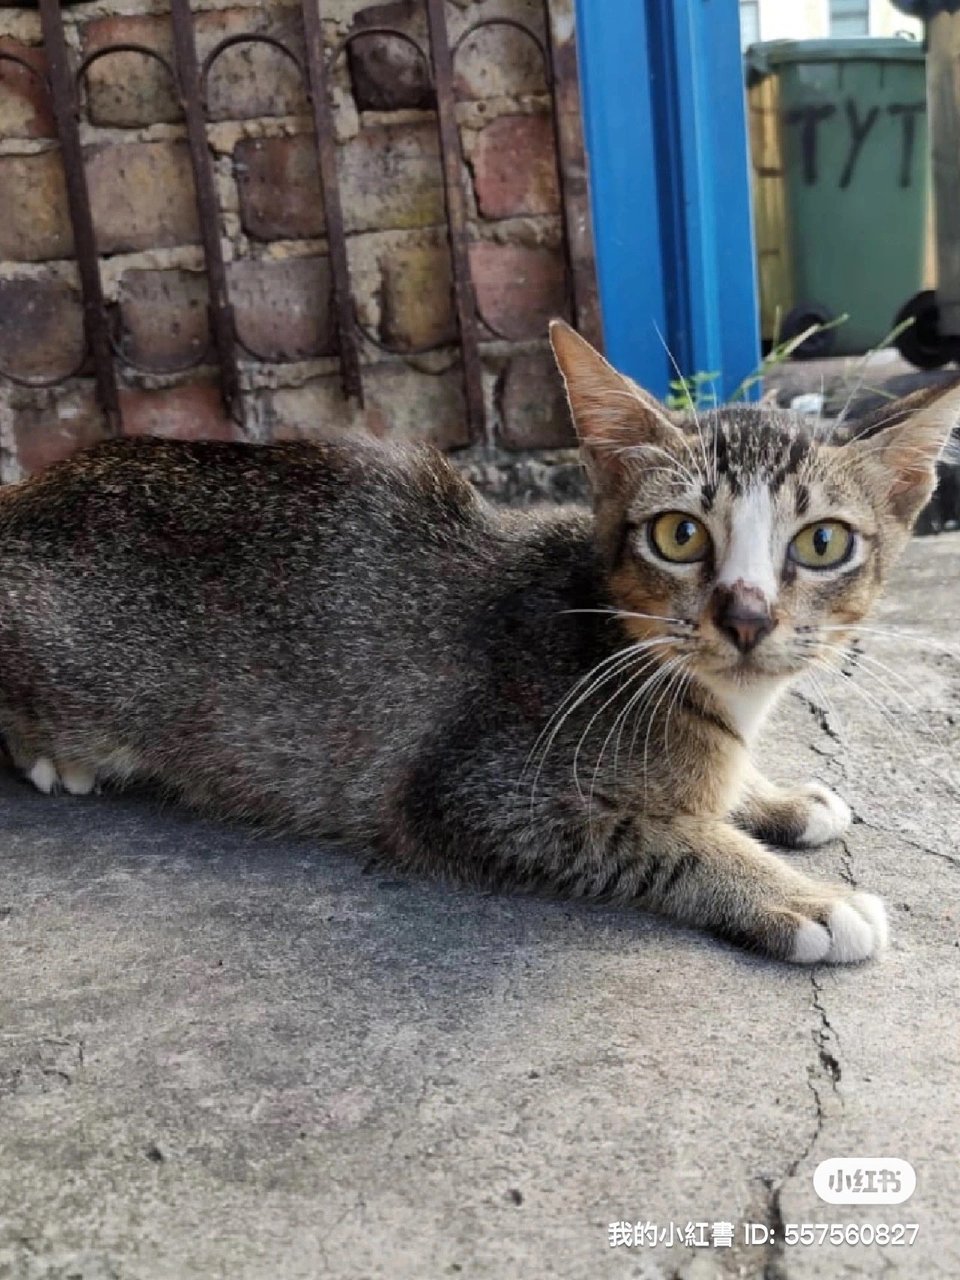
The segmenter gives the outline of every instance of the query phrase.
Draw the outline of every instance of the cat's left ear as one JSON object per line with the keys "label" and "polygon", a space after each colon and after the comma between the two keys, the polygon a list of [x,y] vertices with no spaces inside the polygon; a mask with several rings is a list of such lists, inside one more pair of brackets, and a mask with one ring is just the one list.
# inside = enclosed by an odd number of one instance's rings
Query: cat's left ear
{"label": "cat's left ear", "polygon": [[893,406],[886,406],[861,425],[846,446],[868,473],[880,481],[893,514],[909,527],[931,496],[937,484],[936,465],[950,439],[951,433],[960,421],[960,379],[946,387],[925,388],[908,396]]}
{"label": "cat's left ear", "polygon": [[627,471],[631,460],[642,456],[643,447],[682,453],[686,450],[682,431],[671,421],[667,409],[633,382],[619,373],[582,337],[565,322],[554,319],[549,327],[550,341],[563,379],[572,415],[591,480],[603,490]]}

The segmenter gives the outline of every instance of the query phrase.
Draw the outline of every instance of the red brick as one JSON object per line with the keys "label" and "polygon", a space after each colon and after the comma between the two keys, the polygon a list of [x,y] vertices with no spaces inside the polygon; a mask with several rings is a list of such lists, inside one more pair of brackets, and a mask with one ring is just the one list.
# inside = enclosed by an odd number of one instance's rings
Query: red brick
{"label": "red brick", "polygon": [[[442,223],[445,215],[436,130],[432,122],[365,129],[344,145],[339,155],[341,194],[347,232],[420,227]],[[314,140],[309,134],[290,137],[242,140],[235,150],[242,222],[247,233],[261,240],[322,236],[324,224]]]}
{"label": "red brick", "polygon": [[365,414],[367,429],[377,436],[429,442],[442,449],[460,448],[469,443],[462,386],[462,373],[458,363],[440,375],[423,374],[404,363],[379,365],[364,371]]}
{"label": "red brick", "polygon": [[413,246],[393,250],[381,260],[380,300],[381,304],[380,338],[390,349],[411,350],[453,341],[457,332],[452,303],[451,265],[449,249],[429,246]]}
{"label": "red brick", "polygon": [[481,131],[474,145],[470,159],[479,211],[484,218],[499,219],[520,215],[556,213],[560,210],[552,120],[546,115],[500,117]]}
{"label": "red brick", "polygon": [[[309,109],[304,84],[297,65],[284,52],[261,41],[247,41],[224,50],[214,61],[207,84],[208,114],[212,120],[241,119],[306,114]],[[299,16],[266,7],[199,13],[195,19],[198,49],[204,58],[217,43],[231,35],[243,33],[266,34],[280,40],[303,62],[304,49]]]}
{"label": "red brick", "polygon": [[43,51],[38,48],[27,46],[7,36],[0,38],[0,54],[13,55],[34,68],[33,72],[7,58],[0,57],[0,138],[18,138],[56,137],[56,132],[51,100],[45,84],[46,63]]}
{"label": "red brick", "polygon": [[470,263],[478,309],[481,316],[498,335],[511,340],[544,337],[549,320],[564,311],[566,302],[566,283],[563,257],[558,250],[483,242],[477,242],[470,246]]}
{"label": "red brick", "polygon": [[132,270],[124,273],[120,281],[119,304],[123,350],[135,365],[158,371],[180,369],[201,358],[209,346],[208,293],[206,277],[200,273],[171,270]]}
{"label": "red brick", "polygon": [[125,252],[199,242],[199,232],[195,195],[188,149],[183,142],[150,142],[125,145],[110,145],[90,150],[87,155],[87,175],[98,247],[101,253]]}
{"label": "red brick", "polygon": [[81,301],[77,292],[67,284],[56,279],[0,278],[0,368],[22,378],[33,379],[56,379],[72,373],[79,367],[86,349]]}
{"label": "red brick", "polygon": [[[135,52],[119,52],[99,57],[90,67],[85,76],[87,110],[91,122],[100,126],[136,127],[158,122],[173,122],[182,119],[175,83],[168,70],[155,58]],[[169,17],[135,16],[98,18],[86,24],[82,32],[82,51],[86,57],[108,46],[123,43],[136,43],[155,50],[173,65],[172,34]]]}
{"label": "red brick", "polygon": [[328,258],[314,257],[267,261],[248,260],[235,262],[229,268],[229,290],[235,313],[238,338],[251,353],[266,359],[294,359],[334,353],[338,344],[332,318],[330,270]]}
{"label": "red brick", "polygon": [[[271,261],[245,260],[228,265],[228,284],[239,340],[252,352],[266,359],[295,359],[333,353],[337,344],[332,323],[328,259],[311,257]],[[133,271],[125,272],[120,285],[120,311],[125,350],[136,364],[157,370],[181,368],[198,359],[209,347],[208,290],[206,274],[180,271]]]}
{"label": "red brick", "polygon": [[376,436],[426,441],[445,449],[462,447],[468,443],[460,370],[454,367],[437,376],[420,373],[406,365],[386,363],[363,369],[365,407],[361,409],[344,399],[338,378],[334,376],[315,379],[301,386],[281,389],[271,393],[270,414],[274,422],[272,433],[274,439],[322,439],[343,430],[364,430]]}
{"label": "red brick", "polygon": [[234,152],[234,164],[238,185],[241,218],[245,232],[260,240],[307,238],[323,235],[325,225],[314,141],[308,134],[290,137],[240,140]]}
{"label": "red brick", "polygon": [[59,150],[33,155],[9,155],[0,157],[0,259],[20,261],[39,261],[69,257],[73,251],[73,239],[68,210],[63,168]]}
{"label": "red brick", "polygon": [[[551,249],[478,242],[470,246],[470,263],[479,312],[496,334],[515,340],[543,337],[550,319],[566,310],[566,285],[562,253]],[[457,333],[452,300],[450,255],[446,247],[414,246],[393,249],[381,259],[379,290],[381,313],[379,338],[391,349],[408,350],[454,341]]]}
{"label": "red brick", "polygon": [[[435,101],[427,60],[407,41],[397,36],[371,35],[353,40],[349,47],[348,60],[354,99],[358,109],[384,111],[432,107]],[[393,3],[374,5],[360,11],[354,18],[353,29],[368,27],[388,27],[416,39],[421,49],[427,48],[423,5],[417,0],[397,0]]]}
{"label": "red brick", "polygon": [[120,405],[124,434],[159,436],[180,439],[211,439],[228,440],[242,438],[241,430],[225,413],[219,388],[212,385],[192,384],[159,391],[120,389]]}
{"label": "red brick", "polygon": [[561,380],[549,351],[519,353],[511,359],[498,390],[498,397],[501,420],[499,442],[508,449],[534,449],[568,447],[575,444],[575,434],[572,427]]}
{"label": "red brick", "polygon": [[548,91],[545,80],[543,58],[536,43],[516,27],[505,25],[487,25],[468,37],[459,48],[455,62],[455,86],[458,97],[465,99],[484,99],[506,96],[544,94]]}
{"label": "red brick", "polygon": [[445,209],[436,125],[431,121],[421,123],[379,127],[363,130],[343,147],[341,177],[345,222],[348,231],[404,229],[445,223]]}
{"label": "red brick", "polygon": [[362,411],[344,397],[341,381],[337,374],[313,379],[297,386],[281,388],[268,393],[270,438],[275,441],[319,440],[329,438],[345,430],[363,427]]}
{"label": "red brick", "polygon": [[84,385],[78,389],[37,396],[37,402],[15,407],[13,411],[13,438],[17,461],[22,475],[31,474],[96,442],[104,436],[104,422],[91,385]]}
{"label": "red brick", "polygon": [[[279,50],[260,42],[246,42],[227,48],[215,59],[207,84],[208,116],[216,120],[305,113],[308,106],[298,66]],[[156,122],[172,122],[182,118],[172,77],[157,59],[134,53],[112,53],[93,63],[87,76],[89,113],[93,123],[118,127],[139,127]],[[269,34],[283,41],[299,57],[303,53],[300,25],[293,17],[259,8],[201,12],[193,18],[199,58],[203,60],[223,38],[242,33]],[[118,43],[139,43],[155,50],[173,64],[172,29],[169,17],[137,16],[99,18],[85,25],[82,38],[84,54]]]}

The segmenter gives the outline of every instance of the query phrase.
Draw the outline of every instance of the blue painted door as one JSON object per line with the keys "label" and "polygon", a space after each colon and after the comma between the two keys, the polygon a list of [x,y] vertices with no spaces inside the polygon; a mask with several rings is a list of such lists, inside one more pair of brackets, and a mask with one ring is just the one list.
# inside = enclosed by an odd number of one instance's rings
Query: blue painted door
{"label": "blue painted door", "polygon": [[759,326],[738,0],[577,0],[579,58],[599,285],[606,350],[612,362],[654,392],[663,396],[678,366],[683,375],[717,373],[717,393],[726,398],[759,364]]}

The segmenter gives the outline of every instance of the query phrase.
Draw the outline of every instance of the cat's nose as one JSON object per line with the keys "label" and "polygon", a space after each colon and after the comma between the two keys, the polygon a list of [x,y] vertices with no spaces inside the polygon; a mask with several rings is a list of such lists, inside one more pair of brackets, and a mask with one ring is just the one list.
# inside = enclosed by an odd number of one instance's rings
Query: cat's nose
{"label": "cat's nose", "polygon": [[731,640],[740,653],[747,653],[754,649],[759,642],[775,628],[776,622],[765,602],[753,593],[747,594],[734,590],[718,591],[714,601],[714,622],[718,629]]}

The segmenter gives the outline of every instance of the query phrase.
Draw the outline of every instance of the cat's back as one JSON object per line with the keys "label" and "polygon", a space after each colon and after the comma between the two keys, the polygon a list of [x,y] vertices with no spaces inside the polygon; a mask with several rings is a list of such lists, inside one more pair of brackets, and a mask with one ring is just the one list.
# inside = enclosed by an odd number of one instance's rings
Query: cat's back
{"label": "cat's back", "polygon": [[0,494],[0,707],[12,722],[27,708],[47,740],[86,734],[93,720],[100,727],[88,753],[105,776],[131,772],[162,779],[205,805],[310,826],[329,820],[338,831],[373,813],[425,748],[452,727],[457,740],[498,736],[499,760],[525,757],[540,725],[575,678],[605,653],[598,619],[605,610],[586,513],[508,513],[492,508],[445,458],[430,449],[355,442],[256,446],[140,439],[106,442]]}
{"label": "cat's back", "polygon": [[60,604],[107,616],[122,604],[125,614],[203,614],[204,626],[231,625],[238,611],[250,614],[257,625],[333,628],[354,644],[378,636],[418,642],[424,634],[493,633],[516,626],[523,615],[528,626],[565,605],[571,585],[578,597],[593,575],[589,520],[584,512],[516,513],[491,507],[445,457],[429,446],[346,437],[332,441],[267,444],[120,437],[85,450],[0,494],[0,595],[47,605],[54,590]]}
{"label": "cat's back", "polygon": [[285,544],[326,525],[342,526],[360,518],[368,535],[385,525],[409,534],[417,525],[428,535],[433,524],[478,526],[485,512],[479,496],[435,450],[417,445],[392,446],[357,438],[317,443],[297,442],[263,445],[214,441],[182,441],[142,437],[113,439],[79,452],[34,477],[0,491],[0,534],[69,541],[79,534],[108,533],[118,550],[127,536],[138,542],[161,531],[200,532],[217,528],[238,538],[283,537]]}

